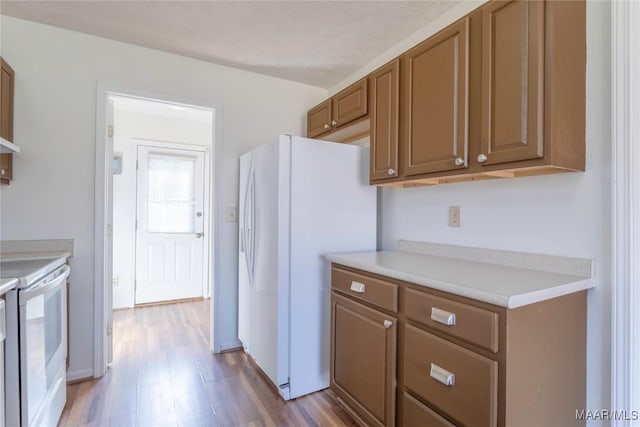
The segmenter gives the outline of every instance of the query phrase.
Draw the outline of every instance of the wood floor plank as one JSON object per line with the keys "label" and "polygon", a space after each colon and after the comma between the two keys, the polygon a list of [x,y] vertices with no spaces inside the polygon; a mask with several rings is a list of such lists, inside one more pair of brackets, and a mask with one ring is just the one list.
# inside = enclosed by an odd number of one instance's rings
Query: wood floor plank
{"label": "wood floor plank", "polygon": [[100,427],[215,426],[297,427],[336,427],[357,425],[342,408],[331,391],[327,390],[285,402],[259,369],[241,350],[216,355],[209,352],[209,299],[115,311],[113,319],[114,343],[114,361],[104,378],[68,385],[67,403],[59,424],[63,427],[92,426]]}

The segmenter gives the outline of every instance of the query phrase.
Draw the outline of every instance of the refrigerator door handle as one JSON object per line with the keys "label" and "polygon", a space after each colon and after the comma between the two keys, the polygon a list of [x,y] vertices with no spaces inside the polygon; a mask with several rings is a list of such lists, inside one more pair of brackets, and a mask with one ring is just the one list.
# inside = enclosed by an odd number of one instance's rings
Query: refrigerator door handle
{"label": "refrigerator door handle", "polygon": [[247,222],[247,217],[249,213],[248,205],[250,198],[251,178],[253,174],[253,164],[251,164],[245,192],[243,214],[243,220],[241,248],[244,253],[245,262],[247,269],[249,280],[249,286],[252,286],[252,277],[250,261],[250,252],[251,248],[248,246],[247,235],[250,234],[251,230],[247,228],[248,220]]}
{"label": "refrigerator door handle", "polygon": [[251,217],[251,231],[250,235],[251,243],[251,279],[252,283],[255,282],[255,255],[256,217],[256,208],[255,177],[255,170],[256,169],[252,168],[251,179],[252,183],[250,192],[251,196],[251,210],[252,208]]}

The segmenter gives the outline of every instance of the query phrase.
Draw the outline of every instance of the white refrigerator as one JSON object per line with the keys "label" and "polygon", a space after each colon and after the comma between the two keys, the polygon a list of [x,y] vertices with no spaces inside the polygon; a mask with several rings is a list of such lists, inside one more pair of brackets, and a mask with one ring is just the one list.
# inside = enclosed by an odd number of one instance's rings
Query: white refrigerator
{"label": "white refrigerator", "polygon": [[309,139],[282,134],[275,142],[264,144],[240,157],[239,242],[239,338],[245,350],[275,385],[283,398],[287,400],[329,387],[330,365],[330,266],[323,256],[330,253],[358,251],[372,251],[376,249],[376,188],[369,185],[369,149],[350,145]]}

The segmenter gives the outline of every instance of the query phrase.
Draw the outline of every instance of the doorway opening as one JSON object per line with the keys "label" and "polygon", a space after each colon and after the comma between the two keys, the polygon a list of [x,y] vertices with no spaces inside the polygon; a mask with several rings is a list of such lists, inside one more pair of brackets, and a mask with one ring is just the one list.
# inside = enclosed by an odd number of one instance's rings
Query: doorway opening
{"label": "doorway opening", "polygon": [[114,106],[113,129],[114,172],[113,179],[113,309],[131,308],[137,305],[209,297],[209,222],[210,190],[209,153],[213,136],[213,111],[121,96],[110,96]]}
{"label": "doorway opening", "polygon": [[215,189],[213,176],[219,172],[214,166],[215,142],[218,138],[216,108],[104,90],[99,85],[96,159],[97,165],[105,165],[102,172],[96,166],[96,342],[94,360],[94,377],[103,376],[114,357],[113,311],[150,305],[202,299],[210,309],[210,349],[214,351],[214,245],[215,241],[214,202]]}

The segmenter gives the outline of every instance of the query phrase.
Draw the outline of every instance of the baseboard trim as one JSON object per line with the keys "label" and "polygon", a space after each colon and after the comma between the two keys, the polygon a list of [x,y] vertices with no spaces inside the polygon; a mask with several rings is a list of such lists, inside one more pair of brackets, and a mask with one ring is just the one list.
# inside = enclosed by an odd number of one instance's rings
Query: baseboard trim
{"label": "baseboard trim", "polygon": [[67,384],[72,384],[89,380],[93,379],[94,377],[93,369],[80,369],[82,370],[71,371],[67,371]]}
{"label": "baseboard trim", "polygon": [[242,343],[238,340],[232,342],[222,343],[220,346],[220,353],[223,353],[236,350],[241,349],[243,348]]}

